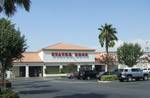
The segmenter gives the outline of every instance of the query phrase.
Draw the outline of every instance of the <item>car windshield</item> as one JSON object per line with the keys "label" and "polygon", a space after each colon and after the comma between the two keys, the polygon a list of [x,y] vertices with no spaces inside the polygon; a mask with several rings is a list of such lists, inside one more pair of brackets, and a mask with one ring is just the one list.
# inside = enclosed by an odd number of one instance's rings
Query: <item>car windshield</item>
{"label": "car windshield", "polygon": [[123,69],[120,69],[119,72],[123,72]]}
{"label": "car windshield", "polygon": [[128,69],[124,69],[124,72],[128,72]]}

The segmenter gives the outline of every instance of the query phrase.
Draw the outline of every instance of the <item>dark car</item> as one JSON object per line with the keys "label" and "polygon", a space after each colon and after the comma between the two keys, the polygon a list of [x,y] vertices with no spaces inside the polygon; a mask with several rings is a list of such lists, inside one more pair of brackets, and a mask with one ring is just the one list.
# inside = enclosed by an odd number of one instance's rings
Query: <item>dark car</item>
{"label": "dark car", "polygon": [[109,72],[99,72],[99,74],[97,76],[98,79],[101,80],[101,77],[104,75],[109,75],[113,73]]}
{"label": "dark car", "polygon": [[72,72],[67,74],[67,78],[72,79],[77,78],[79,73],[77,72]]}
{"label": "dark car", "polygon": [[99,72],[98,76],[97,74],[99,80],[101,80],[101,77],[104,75],[114,75],[119,76],[122,71],[122,69],[117,69],[113,70],[109,72]]}
{"label": "dark car", "polygon": [[97,79],[97,77],[98,73],[96,71],[92,70],[81,70],[81,72],[80,70],[77,78],[80,79],[85,79],[83,80],[88,79],[88,80],[91,79]]}

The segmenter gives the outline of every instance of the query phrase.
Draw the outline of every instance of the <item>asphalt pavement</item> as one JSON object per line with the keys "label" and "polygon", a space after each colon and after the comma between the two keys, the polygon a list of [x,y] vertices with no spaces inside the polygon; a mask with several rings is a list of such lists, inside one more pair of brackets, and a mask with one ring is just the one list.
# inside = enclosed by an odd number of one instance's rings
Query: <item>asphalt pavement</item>
{"label": "asphalt pavement", "polygon": [[23,98],[150,98],[150,81],[145,81],[127,82],[121,82],[117,81],[109,82],[97,82],[97,80],[78,80],[74,79],[58,78],[19,78],[11,81],[13,86],[12,89],[19,93],[20,97]]}

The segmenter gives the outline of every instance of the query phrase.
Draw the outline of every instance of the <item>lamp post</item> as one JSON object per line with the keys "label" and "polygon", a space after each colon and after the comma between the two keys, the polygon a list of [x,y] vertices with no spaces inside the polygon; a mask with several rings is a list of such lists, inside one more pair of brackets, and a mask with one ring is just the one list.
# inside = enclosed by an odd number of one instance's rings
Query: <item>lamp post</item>
{"label": "lamp post", "polygon": [[150,46],[149,48],[150,42],[148,41],[146,41],[145,53],[146,52],[150,52]]}

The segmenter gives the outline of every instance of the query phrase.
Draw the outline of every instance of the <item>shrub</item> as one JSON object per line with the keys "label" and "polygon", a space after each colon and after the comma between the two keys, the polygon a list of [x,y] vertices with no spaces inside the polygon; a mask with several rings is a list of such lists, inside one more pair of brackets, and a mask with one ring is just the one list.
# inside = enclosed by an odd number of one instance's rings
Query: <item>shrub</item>
{"label": "shrub", "polygon": [[118,79],[117,75],[103,75],[102,77],[101,75],[101,80],[104,81],[110,81],[117,80]]}
{"label": "shrub", "polygon": [[[12,86],[10,81],[6,80],[4,80],[6,87],[7,88],[11,88],[11,86]],[[2,80],[0,80],[0,86],[2,86]]]}
{"label": "shrub", "polygon": [[0,98],[20,98],[19,95],[15,92],[9,89],[7,89],[7,90],[0,93]]}

